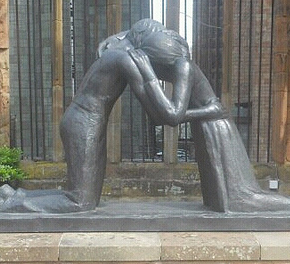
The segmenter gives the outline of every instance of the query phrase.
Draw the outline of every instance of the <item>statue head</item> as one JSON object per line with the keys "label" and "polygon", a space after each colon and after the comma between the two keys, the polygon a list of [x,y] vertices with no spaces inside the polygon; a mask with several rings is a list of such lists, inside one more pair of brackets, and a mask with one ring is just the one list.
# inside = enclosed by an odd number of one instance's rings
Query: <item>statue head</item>
{"label": "statue head", "polygon": [[148,19],[143,19],[134,24],[131,29],[127,34],[126,38],[128,38],[132,44],[136,49],[140,48],[145,52],[151,61],[160,64],[174,64],[175,60],[181,57],[189,59],[189,48],[187,42],[176,32],[172,30],[168,30],[159,22],[154,20]]}
{"label": "statue head", "polygon": [[153,33],[148,36],[148,38],[144,39],[143,43],[142,43],[140,48],[145,52],[151,61],[160,64],[174,64],[176,59],[181,58],[181,57],[189,60],[190,55],[189,54],[189,48],[187,43],[179,34],[172,30],[161,30],[163,31]]}
{"label": "statue head", "polygon": [[130,30],[126,32],[122,32],[116,35],[111,36],[104,41],[100,44],[98,50],[97,57],[101,57],[102,54],[105,50],[115,48],[124,48],[124,47],[120,45],[125,38],[132,46],[130,48],[128,44],[124,44],[126,48],[129,49],[133,47],[136,49],[142,49],[146,53],[150,60],[150,61],[158,64],[169,65],[174,64],[175,60],[181,57],[189,59],[189,48],[187,42],[176,32],[172,30],[167,30],[164,25],[157,21],[150,19],[142,19],[134,24]]}

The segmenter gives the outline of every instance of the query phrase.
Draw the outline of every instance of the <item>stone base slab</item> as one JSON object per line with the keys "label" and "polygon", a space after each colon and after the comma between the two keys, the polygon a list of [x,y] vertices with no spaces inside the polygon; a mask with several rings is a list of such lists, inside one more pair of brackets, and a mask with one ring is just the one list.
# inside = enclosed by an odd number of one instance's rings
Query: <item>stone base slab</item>
{"label": "stone base slab", "polygon": [[95,232],[91,233],[4,233],[0,234],[0,263],[89,263],[160,263],[233,263],[290,263],[290,232],[278,232],[274,233],[264,232],[186,232],[169,232],[165,233],[149,232]]}
{"label": "stone base slab", "polygon": [[104,232],[109,231],[122,232],[126,231],[145,232],[149,231],[151,232],[213,231],[290,231],[290,212],[272,213],[220,213],[207,210],[200,201],[190,202],[177,201],[155,202],[133,202],[110,201],[106,202],[102,202],[98,208],[94,211],[80,213],[62,214],[46,214],[32,213],[28,214],[0,213],[0,232],[79,232]]}

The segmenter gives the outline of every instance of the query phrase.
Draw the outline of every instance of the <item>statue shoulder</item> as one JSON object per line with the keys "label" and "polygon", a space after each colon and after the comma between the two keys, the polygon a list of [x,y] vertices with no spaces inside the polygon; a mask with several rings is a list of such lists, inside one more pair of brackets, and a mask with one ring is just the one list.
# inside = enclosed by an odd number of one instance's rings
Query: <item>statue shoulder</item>
{"label": "statue shoulder", "polygon": [[184,58],[179,58],[181,59],[177,59],[175,63],[176,70],[178,73],[179,74],[185,75],[192,74],[194,69],[192,63],[188,59]]}

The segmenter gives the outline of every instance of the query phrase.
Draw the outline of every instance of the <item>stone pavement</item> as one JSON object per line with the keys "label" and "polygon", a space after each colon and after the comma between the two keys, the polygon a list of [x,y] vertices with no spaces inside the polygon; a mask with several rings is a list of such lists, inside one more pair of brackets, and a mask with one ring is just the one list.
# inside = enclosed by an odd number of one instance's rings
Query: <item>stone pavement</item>
{"label": "stone pavement", "polygon": [[134,263],[199,263],[230,263],[290,263],[290,232],[171,232],[95,232],[93,233],[4,233],[0,234],[0,263],[11,263],[15,262],[20,263],[84,263],[88,262],[99,263],[106,262],[123,263],[127,262]]}

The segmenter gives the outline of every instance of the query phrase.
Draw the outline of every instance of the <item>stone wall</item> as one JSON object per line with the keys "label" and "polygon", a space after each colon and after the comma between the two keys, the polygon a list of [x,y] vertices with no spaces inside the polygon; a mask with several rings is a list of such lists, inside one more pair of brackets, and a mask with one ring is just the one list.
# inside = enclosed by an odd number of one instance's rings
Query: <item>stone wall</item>
{"label": "stone wall", "polygon": [[[192,199],[201,198],[201,191],[199,177],[198,167],[196,163],[187,163],[185,162],[176,164],[154,163],[141,163],[124,162],[117,164],[107,164],[106,177],[103,188],[103,198],[116,198],[145,199],[155,197],[169,200]],[[30,176],[19,185],[26,189],[49,189],[53,188],[60,189],[65,188],[66,184],[66,164],[62,162],[58,163],[44,162],[34,162],[26,160],[21,162],[21,166]],[[274,193],[278,192],[281,194],[290,196],[290,165],[278,166],[267,164],[258,164],[253,164],[254,171],[259,184],[264,190],[269,190],[269,180],[278,180],[279,184],[278,190],[273,190]]]}
{"label": "stone wall", "polygon": [[5,145],[9,145],[9,129],[10,131],[9,122],[9,50],[8,52],[9,45],[8,22],[8,0],[1,0],[0,3],[0,146]]}

